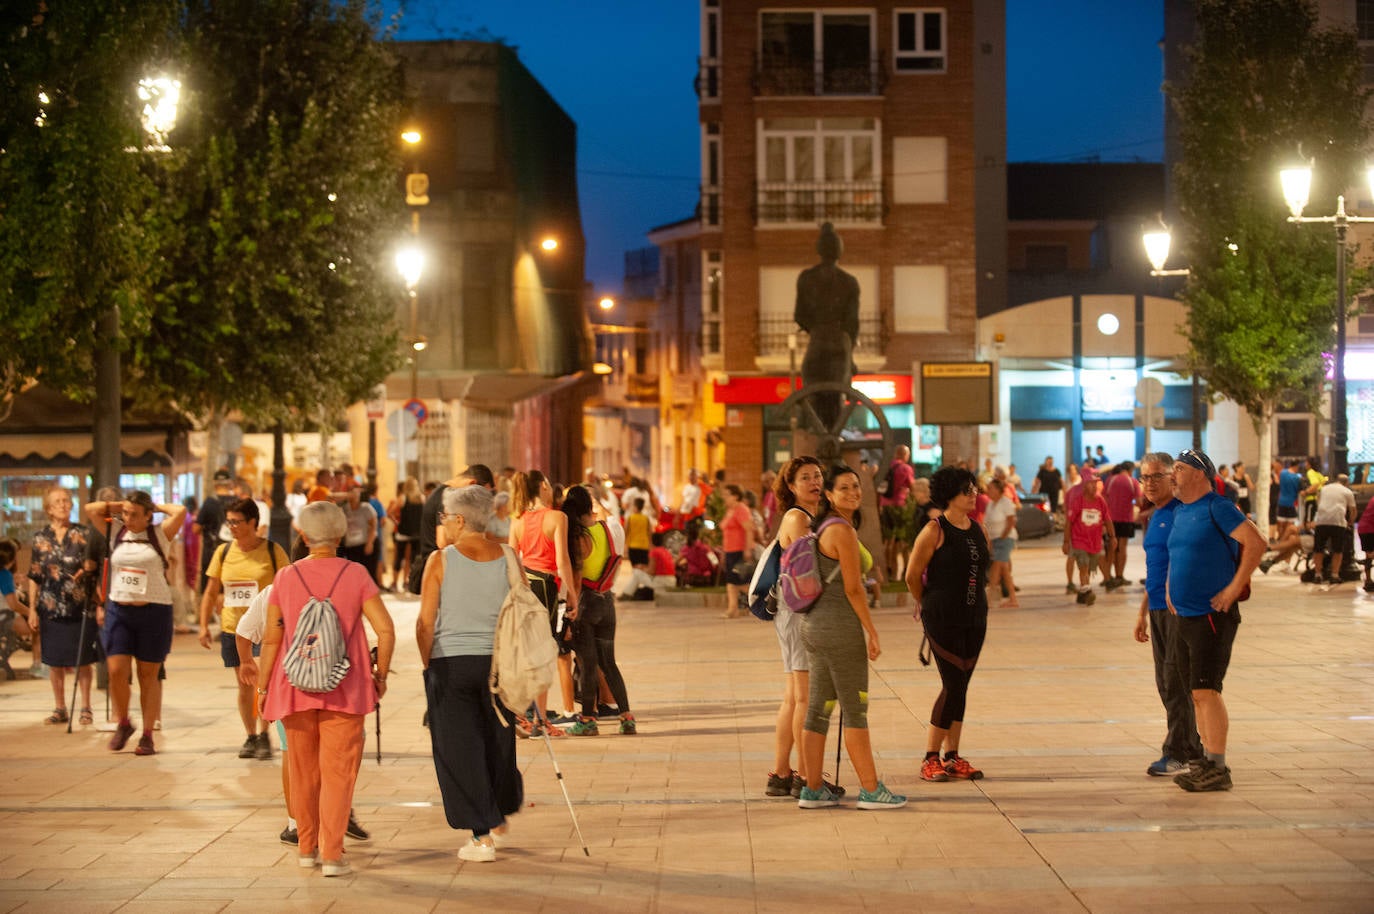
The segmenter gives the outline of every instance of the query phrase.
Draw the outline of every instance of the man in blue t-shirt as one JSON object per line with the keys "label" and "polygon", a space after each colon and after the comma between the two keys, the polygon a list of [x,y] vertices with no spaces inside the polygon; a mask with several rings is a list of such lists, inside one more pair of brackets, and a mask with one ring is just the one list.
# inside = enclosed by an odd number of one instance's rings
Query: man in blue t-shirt
{"label": "man in blue t-shirt", "polygon": [[1304,483],[1304,477],[1297,472],[1298,461],[1289,459],[1279,475],[1279,490],[1276,511],[1278,539],[1282,540],[1288,527],[1295,523],[1298,517],[1298,498]]}
{"label": "man in blue t-shirt", "polygon": [[1239,601],[1268,544],[1258,530],[1235,506],[1215,493],[1216,470],[1211,460],[1203,452],[1187,449],[1179,454],[1173,466],[1176,505],[1168,541],[1168,581],[1166,595],[1170,608],[1177,613],[1180,658],[1186,669],[1204,754],[1201,763],[1175,776],[1175,783],[1189,791],[1229,790],[1233,784],[1224,760],[1229,719],[1220,693],[1240,618]]}
{"label": "man in blue t-shirt", "polygon": [[1140,469],[1140,481],[1145,499],[1155,508],[1149,513],[1142,512],[1143,546],[1146,564],[1145,588],[1134,632],[1136,641],[1151,644],[1157,690],[1166,713],[1167,730],[1161,758],[1147,766],[1147,775],[1164,776],[1183,770],[1188,762],[1197,762],[1203,757],[1189,685],[1180,661],[1176,616],[1169,611],[1166,593],[1169,565],[1168,542],[1177,501],[1173,497],[1172,468],[1174,458],[1166,453],[1150,453],[1143,458]]}

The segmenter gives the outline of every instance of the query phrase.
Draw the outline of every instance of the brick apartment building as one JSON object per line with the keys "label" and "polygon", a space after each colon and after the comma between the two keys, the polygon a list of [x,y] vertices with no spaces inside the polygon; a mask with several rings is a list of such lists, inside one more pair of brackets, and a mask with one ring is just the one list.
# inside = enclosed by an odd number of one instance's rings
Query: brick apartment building
{"label": "brick apartment building", "polygon": [[702,189],[696,220],[650,233],[661,252],[664,283],[700,290],[705,426],[719,429],[731,477],[746,481],[791,455],[787,421],[770,408],[786,395],[790,365],[806,348],[792,320],[797,274],[818,261],[815,246],[821,222],[833,222],[846,247],[840,263],[860,284],[860,330],[854,353],[859,375],[872,374],[889,422],[922,461],[937,462],[941,444],[945,459],[976,458],[977,426],[921,427],[919,384],[910,384],[922,361],[972,361],[978,313],[999,310],[1006,288],[1004,4],[969,0],[922,8],[905,3],[830,1],[822,5],[776,5],[758,0],[701,0],[702,45],[697,78],[701,132]]}

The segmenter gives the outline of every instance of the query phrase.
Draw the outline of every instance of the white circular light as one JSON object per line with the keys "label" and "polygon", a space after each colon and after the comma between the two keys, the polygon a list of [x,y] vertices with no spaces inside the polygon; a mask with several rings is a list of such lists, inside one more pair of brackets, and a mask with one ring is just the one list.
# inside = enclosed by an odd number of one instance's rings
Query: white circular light
{"label": "white circular light", "polygon": [[1097,328],[1103,335],[1110,336],[1115,334],[1118,330],[1120,326],[1119,320],[1114,314],[1108,313],[1101,314],[1097,321]]}

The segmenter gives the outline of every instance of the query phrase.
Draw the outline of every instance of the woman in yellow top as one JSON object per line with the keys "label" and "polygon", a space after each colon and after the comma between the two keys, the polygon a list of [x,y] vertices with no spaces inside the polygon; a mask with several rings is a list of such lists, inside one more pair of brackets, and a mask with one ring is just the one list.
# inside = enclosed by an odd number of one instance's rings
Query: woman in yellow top
{"label": "woman in yellow top", "polygon": [[240,660],[235,639],[236,624],[260,590],[271,584],[278,569],[290,563],[283,548],[259,535],[259,510],[253,499],[241,499],[227,509],[226,522],[234,539],[217,547],[207,569],[206,585],[200,609],[199,641],[206,650],[211,648],[209,625],[211,613],[219,607],[221,624],[220,645],[223,665],[233,673],[237,692],[237,706],[247,737],[239,752],[239,758],[271,759],[272,750],[266,722],[259,719],[255,712],[254,684],[257,670],[246,670],[244,676],[239,675]]}

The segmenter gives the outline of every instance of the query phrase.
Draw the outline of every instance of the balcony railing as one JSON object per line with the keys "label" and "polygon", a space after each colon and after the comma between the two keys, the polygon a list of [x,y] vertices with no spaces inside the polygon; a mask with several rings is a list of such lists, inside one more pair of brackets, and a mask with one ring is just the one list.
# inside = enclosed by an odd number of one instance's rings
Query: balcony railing
{"label": "balcony railing", "polygon": [[756,198],[756,221],[760,224],[813,224],[822,221],[881,224],[884,213],[882,181],[878,180],[841,182],[758,182]]}
{"label": "balcony railing", "polygon": [[720,96],[720,61],[716,58],[698,57],[698,73],[694,81],[694,88],[699,100],[704,101],[718,100]]}
{"label": "balcony railing", "polygon": [[[762,357],[788,356],[788,336],[795,333],[797,337],[796,365],[799,369],[810,335],[800,330],[791,317],[761,314],[758,320],[756,343],[757,356]],[[889,334],[884,321],[879,315],[867,314],[859,317],[859,336],[854,349],[855,355],[884,356]]]}
{"label": "balcony railing", "polygon": [[721,222],[721,188],[717,185],[701,185],[700,190],[700,196],[696,215],[703,226],[719,226]]}
{"label": "balcony railing", "polygon": [[847,65],[827,64],[823,59],[807,60],[768,57],[763,58],[755,54],[753,88],[755,96],[877,96],[882,95],[885,88],[885,70],[882,54],[871,58],[867,62]]}

